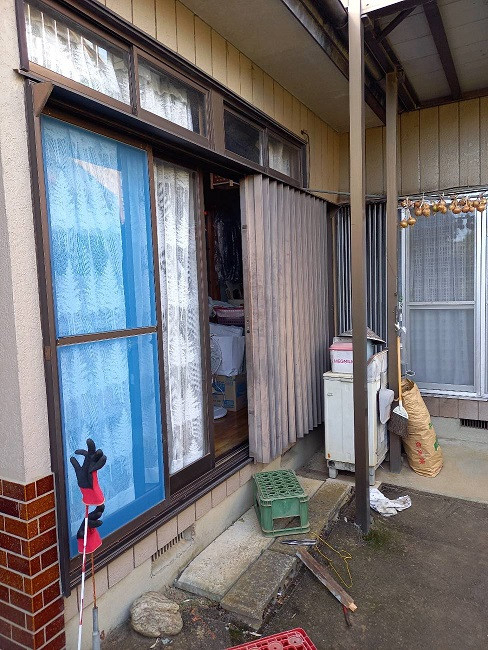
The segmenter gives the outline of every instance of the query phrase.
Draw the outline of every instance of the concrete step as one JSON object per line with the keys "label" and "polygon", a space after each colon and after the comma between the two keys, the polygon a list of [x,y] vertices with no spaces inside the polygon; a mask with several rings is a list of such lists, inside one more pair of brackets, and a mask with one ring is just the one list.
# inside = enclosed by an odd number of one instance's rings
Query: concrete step
{"label": "concrete step", "polygon": [[[286,537],[268,538],[263,536],[254,509],[250,508],[244,515],[225,531],[189,564],[176,582],[177,587],[219,602],[223,608],[231,612],[244,623],[255,629],[259,628],[268,609],[297,569],[296,547],[279,544]],[[310,495],[309,512],[311,531],[319,533],[336,514],[352,492],[351,484],[338,480],[320,481],[298,475],[299,479],[306,493]],[[310,537],[310,533],[302,536]],[[293,538],[301,537],[293,534]]]}

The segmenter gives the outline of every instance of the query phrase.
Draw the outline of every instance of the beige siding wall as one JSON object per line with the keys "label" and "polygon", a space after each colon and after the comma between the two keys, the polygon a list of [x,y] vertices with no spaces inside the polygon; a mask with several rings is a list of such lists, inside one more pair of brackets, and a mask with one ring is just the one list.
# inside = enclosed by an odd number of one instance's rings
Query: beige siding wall
{"label": "beige siding wall", "polygon": [[311,188],[337,190],[339,183],[339,134],[224,38],[177,0],[102,0],[108,7],[187,59],[225,85],[246,100],[269,115],[298,136],[303,129],[308,132],[310,139],[309,162]]}
{"label": "beige siding wall", "polygon": [[[398,180],[399,194],[404,195],[454,187],[488,185],[488,97],[483,97],[405,113],[400,116],[398,122]],[[385,146],[385,127],[378,127],[366,130],[366,184],[368,193],[384,194],[386,190],[386,180],[384,160]],[[340,134],[340,189],[347,192],[349,185],[349,166],[348,133]]]}

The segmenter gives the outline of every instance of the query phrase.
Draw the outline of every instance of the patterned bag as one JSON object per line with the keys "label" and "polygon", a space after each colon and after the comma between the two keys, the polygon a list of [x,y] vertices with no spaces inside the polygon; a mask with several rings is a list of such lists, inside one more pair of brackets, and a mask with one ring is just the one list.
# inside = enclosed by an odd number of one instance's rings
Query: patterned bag
{"label": "patterned bag", "polygon": [[407,435],[403,441],[410,467],[417,473],[424,476],[435,477],[443,467],[443,457],[430,416],[429,412],[423,400],[417,385],[405,378],[402,382],[403,403],[408,415],[408,428]]}

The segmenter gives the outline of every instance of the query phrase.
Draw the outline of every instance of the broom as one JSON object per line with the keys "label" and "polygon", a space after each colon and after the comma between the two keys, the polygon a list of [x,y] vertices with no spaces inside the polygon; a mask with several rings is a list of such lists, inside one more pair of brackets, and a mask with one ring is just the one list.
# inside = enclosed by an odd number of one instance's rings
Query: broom
{"label": "broom", "polygon": [[408,425],[408,414],[403,405],[402,396],[401,371],[401,359],[400,336],[397,336],[397,353],[398,375],[399,402],[398,406],[394,408],[392,413],[388,422],[388,431],[401,437],[406,437]]}

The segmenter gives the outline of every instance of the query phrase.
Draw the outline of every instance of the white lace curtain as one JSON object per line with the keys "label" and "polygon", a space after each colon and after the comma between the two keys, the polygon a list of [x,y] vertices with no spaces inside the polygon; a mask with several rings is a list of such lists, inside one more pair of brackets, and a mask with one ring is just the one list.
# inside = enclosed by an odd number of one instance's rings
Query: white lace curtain
{"label": "white lace curtain", "polygon": [[292,164],[290,150],[284,143],[273,138],[269,138],[268,145],[269,167],[286,175],[292,176]]}
{"label": "white lace curtain", "polygon": [[130,99],[128,65],[124,58],[98,44],[54,17],[30,4],[25,5],[25,17],[28,52],[30,61],[125,103],[129,103]]}
{"label": "white lace curtain", "polygon": [[195,222],[193,199],[193,182],[191,173],[157,159],[155,166],[158,244],[163,324],[163,336],[166,400],[166,420],[169,454],[170,473],[175,473],[199,459],[205,454],[205,435],[200,323]]}
{"label": "white lace curtain", "polygon": [[141,61],[138,68],[139,76],[140,99],[142,108],[187,129],[193,130],[193,124],[191,108],[191,101],[185,86],[172,79],[167,75],[158,72]]}

